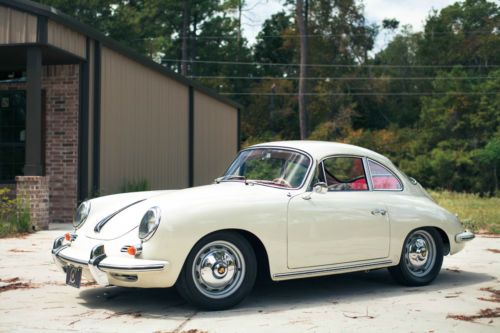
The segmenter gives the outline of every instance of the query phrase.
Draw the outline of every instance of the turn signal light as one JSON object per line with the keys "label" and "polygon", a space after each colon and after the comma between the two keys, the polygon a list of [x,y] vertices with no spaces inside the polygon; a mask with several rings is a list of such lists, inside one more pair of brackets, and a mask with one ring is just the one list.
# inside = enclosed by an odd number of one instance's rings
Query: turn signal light
{"label": "turn signal light", "polygon": [[133,246],[129,246],[127,249],[127,253],[130,255],[135,256],[137,252],[136,248]]}
{"label": "turn signal light", "polygon": [[70,241],[71,240],[71,236],[69,232],[65,234],[65,239],[66,241]]}

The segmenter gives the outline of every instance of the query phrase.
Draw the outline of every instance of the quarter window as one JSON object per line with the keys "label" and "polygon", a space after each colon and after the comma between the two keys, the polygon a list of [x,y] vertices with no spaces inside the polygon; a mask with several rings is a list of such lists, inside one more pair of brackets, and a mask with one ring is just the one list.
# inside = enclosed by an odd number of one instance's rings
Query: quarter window
{"label": "quarter window", "polygon": [[383,166],[369,159],[368,163],[372,179],[373,189],[376,190],[402,190],[402,186],[399,180],[393,173]]}
{"label": "quarter window", "polygon": [[324,160],[322,164],[323,170],[320,170],[320,176],[321,180],[327,183],[329,191],[340,191],[363,190],[368,190],[365,172],[362,159],[355,157],[335,157]]}

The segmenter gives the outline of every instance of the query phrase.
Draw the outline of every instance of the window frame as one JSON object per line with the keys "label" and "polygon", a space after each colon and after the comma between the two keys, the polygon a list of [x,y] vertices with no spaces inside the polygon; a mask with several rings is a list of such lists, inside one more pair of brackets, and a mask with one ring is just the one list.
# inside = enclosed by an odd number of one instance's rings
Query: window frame
{"label": "window frame", "polygon": [[[321,170],[323,173],[323,177],[326,181],[326,174],[324,166],[324,161],[328,159],[341,157],[354,158],[361,159],[364,171],[365,178],[368,188],[365,190],[355,190],[357,189],[351,190],[329,191],[327,192],[330,193],[355,192],[369,192],[373,190],[371,179],[371,173],[368,172],[368,164],[365,156],[354,155],[350,154],[334,154],[336,155],[331,155],[324,157],[319,160],[319,165],[321,165]],[[312,184],[311,188],[315,186]]]}
{"label": "window frame", "polygon": [[[382,191],[399,192],[403,192],[404,190],[404,184],[403,182],[398,175],[385,165],[375,160],[370,158],[366,158],[366,164],[368,168],[370,176],[369,180],[371,184],[372,188],[372,191]],[[396,178],[399,183],[401,188],[399,189],[375,189],[373,185],[372,178],[372,174],[371,169],[369,163],[370,161],[376,164],[377,164],[385,169]]]}
{"label": "window frame", "polygon": [[[300,185],[301,186],[290,188],[286,188],[281,186],[263,183],[258,183],[259,185],[269,187],[290,191],[294,191],[303,189],[306,185],[311,175],[311,172],[314,168],[315,160],[312,155],[307,152],[300,149],[288,147],[279,146],[271,145],[264,145],[260,146],[253,146],[243,149],[238,152],[236,156],[226,169],[224,172],[222,177],[224,177],[238,157],[244,152],[251,150],[264,149],[276,149],[288,151],[300,154],[306,156],[309,160],[308,168]],[[231,181],[239,181],[237,180],[228,180]]]}

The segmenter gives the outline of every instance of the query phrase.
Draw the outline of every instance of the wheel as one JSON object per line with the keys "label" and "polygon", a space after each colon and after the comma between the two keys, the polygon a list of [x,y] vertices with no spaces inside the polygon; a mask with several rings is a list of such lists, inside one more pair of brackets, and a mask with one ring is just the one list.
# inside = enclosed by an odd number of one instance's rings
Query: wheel
{"label": "wheel", "polygon": [[389,271],[395,280],[403,285],[412,286],[421,286],[426,285],[433,281],[439,273],[443,262],[443,243],[440,235],[435,229],[429,228],[423,228],[412,231],[406,238],[403,247],[399,265],[390,267]]}
{"label": "wheel", "polygon": [[176,284],[177,289],[183,298],[195,306],[208,310],[220,310],[230,308],[241,302],[251,291],[255,282],[257,270],[257,263],[253,249],[247,240],[239,234],[231,232],[220,232],[208,236],[199,241],[190,252]]}

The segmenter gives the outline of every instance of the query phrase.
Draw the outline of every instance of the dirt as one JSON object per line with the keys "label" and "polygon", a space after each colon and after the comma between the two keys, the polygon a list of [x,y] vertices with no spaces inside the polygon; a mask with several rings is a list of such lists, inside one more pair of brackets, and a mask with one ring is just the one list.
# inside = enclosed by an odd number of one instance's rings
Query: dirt
{"label": "dirt", "polygon": [[498,253],[496,254],[500,253],[500,250],[498,249],[494,249],[488,248],[487,251],[489,251],[493,253]]}
{"label": "dirt", "polygon": [[499,303],[500,303],[500,291],[490,287],[485,287],[487,288],[482,288],[479,290],[484,291],[491,293],[489,298],[484,297],[480,297],[477,299],[484,301]]}
{"label": "dirt", "polygon": [[496,318],[500,317],[500,308],[490,309],[492,308],[488,308],[486,309],[482,309],[475,315],[450,314],[446,317],[452,319],[471,322],[476,322],[474,321],[478,319],[491,318]]}
{"label": "dirt", "polygon": [[18,277],[10,279],[2,280],[0,278],[0,282],[9,283],[0,287],[0,293],[13,290],[22,289],[28,289],[37,288],[37,286],[29,282],[20,282]]}
{"label": "dirt", "polygon": [[460,273],[461,272],[458,268],[452,267],[448,268],[445,268],[447,269],[445,270],[456,273]]}
{"label": "dirt", "polygon": [[206,331],[195,329],[188,329],[190,330],[176,331],[156,331],[153,333],[209,333]]}
{"label": "dirt", "polygon": [[22,253],[33,252],[33,251],[18,249],[10,249],[9,252],[18,253]]}
{"label": "dirt", "polygon": [[111,314],[103,319],[110,319],[115,317],[124,316],[131,316],[134,318],[138,318],[142,317],[142,313],[139,311],[127,311],[123,312],[118,312]]}

